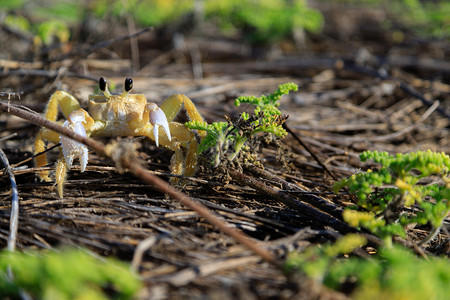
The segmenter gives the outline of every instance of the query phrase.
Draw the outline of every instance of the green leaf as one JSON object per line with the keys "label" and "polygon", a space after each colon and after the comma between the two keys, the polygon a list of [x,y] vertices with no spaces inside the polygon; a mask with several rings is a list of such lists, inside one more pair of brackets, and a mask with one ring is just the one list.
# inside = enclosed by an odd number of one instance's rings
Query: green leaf
{"label": "green leaf", "polygon": [[[130,271],[130,267],[123,263],[111,258],[100,260],[79,249],[64,249],[56,252],[33,251],[25,253],[4,251],[0,253],[0,294],[1,298],[19,297],[21,291],[24,291],[34,298],[39,299],[80,299],[89,295],[89,299],[109,299],[111,294],[106,295],[102,289],[107,286],[111,286],[118,299],[131,299],[141,287],[141,283],[137,276]],[[8,277],[8,269],[10,269],[13,275],[12,279]]]}
{"label": "green leaf", "polygon": [[[340,253],[346,253],[354,247],[359,247],[358,242],[353,243],[344,251],[338,251],[342,244],[347,244],[345,236],[334,244],[321,245],[310,247],[301,253],[290,253],[285,262],[285,268],[290,272],[297,270],[301,272],[317,282],[325,284],[329,287],[340,291],[345,290],[352,299],[385,299],[389,300],[402,299],[420,300],[425,299],[446,299],[450,292],[450,272],[450,263],[447,258],[430,257],[426,260],[421,259],[406,249],[396,246],[390,248],[382,247],[377,254],[372,255],[368,260],[356,256],[342,257]],[[351,289],[348,289],[350,283]]]}
{"label": "green leaf", "polygon": [[53,42],[54,38],[58,38],[58,42],[64,43],[68,41],[70,37],[70,32],[67,26],[64,22],[55,20],[50,20],[52,21],[47,21],[40,24],[38,28],[38,36],[44,44],[49,45]]}

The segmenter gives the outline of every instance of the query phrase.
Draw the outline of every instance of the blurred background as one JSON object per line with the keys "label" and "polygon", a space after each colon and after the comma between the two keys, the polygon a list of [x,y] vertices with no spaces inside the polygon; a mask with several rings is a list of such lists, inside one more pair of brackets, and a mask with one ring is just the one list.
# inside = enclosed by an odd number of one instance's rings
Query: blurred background
{"label": "blurred background", "polygon": [[[132,74],[153,75],[147,70],[178,61],[192,62],[198,59],[202,62],[236,60],[246,58],[275,58],[289,55],[326,54],[330,56],[353,56],[364,47],[374,55],[386,55],[390,51],[403,51],[412,46],[424,46],[425,40],[448,40],[450,32],[450,3],[446,1],[399,0],[395,1],[372,0],[360,1],[250,0],[230,0],[226,1],[198,0],[159,1],[155,0],[34,1],[22,0],[1,0],[0,5],[0,59],[30,62],[39,61],[54,69],[61,66],[64,59],[77,57],[83,59],[115,59],[116,63],[111,67],[117,75]],[[78,61],[63,64],[70,71],[87,74],[95,71],[100,66]],[[103,45],[97,43],[133,34],[144,28],[151,28],[150,31],[129,39]],[[423,55],[429,54],[436,58],[444,58],[446,53],[427,53],[425,48]],[[193,70],[193,77],[203,76],[199,70]],[[125,60],[131,60],[128,66]]]}

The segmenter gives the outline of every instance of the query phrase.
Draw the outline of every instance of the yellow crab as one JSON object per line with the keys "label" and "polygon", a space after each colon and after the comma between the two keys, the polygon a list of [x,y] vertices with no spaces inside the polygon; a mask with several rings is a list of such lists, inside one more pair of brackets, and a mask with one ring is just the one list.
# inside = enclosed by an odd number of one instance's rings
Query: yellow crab
{"label": "yellow crab", "polygon": [[[156,142],[157,146],[161,145],[175,152],[172,158],[170,169],[173,174],[178,175],[192,176],[195,172],[197,161],[197,149],[198,145],[194,134],[182,124],[173,121],[183,104],[190,120],[204,121],[202,117],[191,100],[184,95],[174,95],[165,100],[160,107],[153,103],[147,101],[143,94],[129,94],[133,84],[132,78],[126,78],[123,92],[119,94],[111,94],[108,89],[106,80],[102,76],[98,82],[103,95],[89,95],[88,111],[80,108],[80,104],[75,97],[64,91],[56,91],[50,98],[45,111],[45,117],[51,121],[56,121],[59,106],[67,120],[63,123],[64,127],[70,128],[80,135],[91,137],[100,136],[108,137],[123,136],[145,136]],[[60,198],[63,198],[63,186],[67,171],[71,167],[74,158],[80,158],[81,172],[85,170],[88,160],[88,151],[86,146],[45,128],[41,128],[34,141],[35,155],[45,150],[45,140],[61,144],[62,154],[56,165],[56,182]],[[35,157],[36,167],[47,166],[47,158],[45,152]],[[38,176],[45,181],[51,181],[48,171],[39,171]],[[181,147],[187,148],[186,155]],[[199,132],[200,136],[204,136],[205,132]]]}

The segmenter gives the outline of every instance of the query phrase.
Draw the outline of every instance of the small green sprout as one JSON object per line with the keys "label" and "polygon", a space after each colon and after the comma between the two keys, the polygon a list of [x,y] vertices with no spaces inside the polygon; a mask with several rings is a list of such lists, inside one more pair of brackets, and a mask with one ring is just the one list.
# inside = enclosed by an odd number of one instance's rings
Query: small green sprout
{"label": "small green sprout", "polygon": [[214,149],[213,165],[216,167],[220,164],[220,158],[222,155],[222,148],[228,148],[228,145],[231,141],[230,132],[234,128],[229,126],[228,122],[215,122],[211,124],[204,122],[195,121],[191,121],[186,123],[187,127],[194,130],[203,130],[207,132],[206,136],[202,140],[199,146],[198,152],[202,153],[210,149]]}
{"label": "small green sprout", "polygon": [[203,130],[208,133],[202,140],[199,147],[199,153],[209,152],[212,157],[212,164],[215,169],[223,160],[234,161],[241,151],[247,147],[246,144],[251,140],[259,133],[267,133],[272,134],[278,137],[285,137],[287,133],[282,126],[287,117],[281,113],[278,109],[280,99],[283,95],[287,95],[291,91],[298,91],[298,86],[293,83],[286,83],[279,86],[275,92],[267,96],[264,95],[259,97],[252,96],[244,97],[240,97],[235,100],[235,105],[238,106],[242,103],[247,103],[252,104],[255,108],[253,114],[243,112],[238,119],[226,122],[213,122],[211,125],[205,122],[191,121],[184,124],[189,128],[195,130]]}
{"label": "small green sprout", "polygon": [[[390,155],[386,152],[366,151],[360,155],[360,159],[364,162],[370,159],[382,166],[377,170],[370,170],[353,175],[336,183],[333,188],[336,193],[342,188],[347,186],[350,192],[358,197],[358,207],[366,211],[346,210],[343,216],[348,223],[356,227],[364,227],[383,238],[389,243],[391,236],[395,234],[406,238],[405,225],[416,223],[423,225],[430,224],[433,229],[430,235],[421,242],[422,245],[427,242],[437,234],[450,210],[450,180],[449,176],[450,164],[450,157],[444,153],[437,153],[430,150],[404,154]],[[410,213],[405,213],[401,210],[402,206],[409,208],[413,206],[418,209],[410,209]]]}

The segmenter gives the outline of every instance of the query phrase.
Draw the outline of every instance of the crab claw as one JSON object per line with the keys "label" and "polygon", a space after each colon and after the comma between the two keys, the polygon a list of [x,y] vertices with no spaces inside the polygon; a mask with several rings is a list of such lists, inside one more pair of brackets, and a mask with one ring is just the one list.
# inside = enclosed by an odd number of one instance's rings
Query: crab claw
{"label": "crab claw", "polygon": [[158,127],[162,126],[170,142],[171,140],[171,136],[168,122],[165,114],[163,110],[159,108],[156,104],[152,103],[148,103],[147,107],[149,111],[149,116],[150,122],[153,126],[155,142],[157,146],[159,146],[158,135],[159,134]]}
{"label": "crab claw", "polygon": [[[85,172],[84,171],[88,162],[88,148],[84,145],[69,138],[61,135],[60,139],[63,155],[68,168],[72,166],[73,158],[80,158],[81,172]],[[69,114],[68,119],[64,122],[63,126],[72,130],[76,133],[80,135],[85,137],[87,136],[85,128],[83,124],[85,120],[85,115],[82,110],[78,110]]]}

